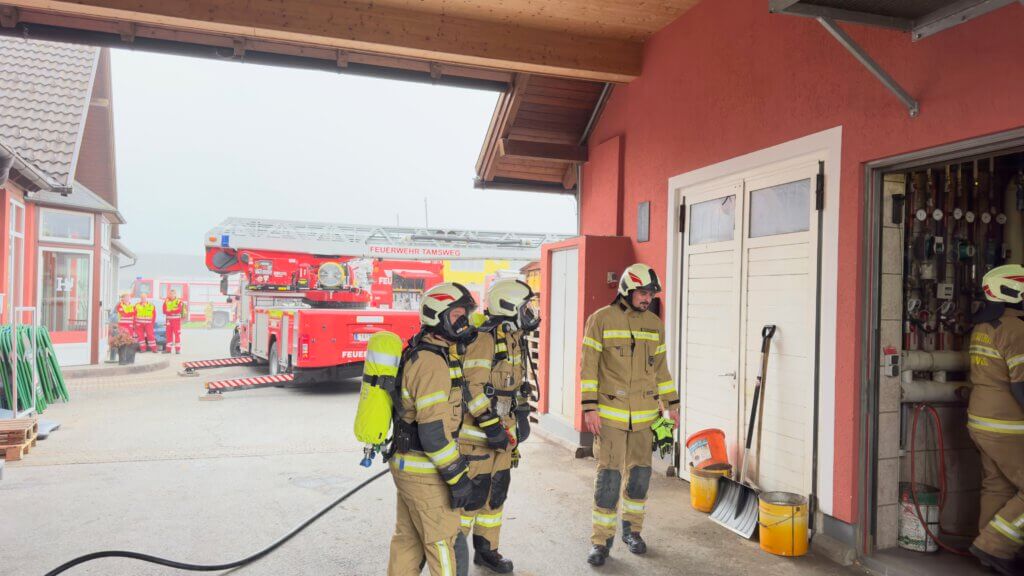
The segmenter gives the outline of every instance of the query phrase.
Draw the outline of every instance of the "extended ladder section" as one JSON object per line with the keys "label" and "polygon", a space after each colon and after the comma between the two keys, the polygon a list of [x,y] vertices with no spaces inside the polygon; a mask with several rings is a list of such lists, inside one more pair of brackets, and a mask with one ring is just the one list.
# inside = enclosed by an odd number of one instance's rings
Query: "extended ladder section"
{"label": "extended ladder section", "polygon": [[268,250],[326,255],[413,260],[485,259],[531,261],[539,259],[542,244],[566,240],[568,235],[478,231],[305,222],[248,218],[229,218],[208,232],[205,245],[210,248],[218,247],[251,250]]}
{"label": "extended ladder section", "polygon": [[205,386],[208,395],[217,395],[225,392],[263,388],[279,386],[286,383],[295,381],[295,374],[291,373],[266,376],[246,377],[207,382]]}

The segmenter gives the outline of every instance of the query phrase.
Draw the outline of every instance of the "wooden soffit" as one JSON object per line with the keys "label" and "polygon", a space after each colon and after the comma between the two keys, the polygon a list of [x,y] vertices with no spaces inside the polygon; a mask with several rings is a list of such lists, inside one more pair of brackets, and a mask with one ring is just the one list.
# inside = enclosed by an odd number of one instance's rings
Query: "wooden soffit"
{"label": "wooden soffit", "polygon": [[0,0],[0,8],[7,7],[0,24],[6,27],[26,23],[94,31],[113,26],[127,42],[136,37],[188,42],[215,36],[242,53],[253,44],[279,43],[303,49],[338,51],[339,66],[350,58],[381,57],[508,72],[539,74],[604,82],[629,82],[641,72],[642,44],[650,35],[679,16],[699,0],[664,0],[639,3],[623,0],[506,0],[502,2],[481,2],[477,0],[382,0],[370,1],[278,0],[201,0],[179,1],[155,0]]}

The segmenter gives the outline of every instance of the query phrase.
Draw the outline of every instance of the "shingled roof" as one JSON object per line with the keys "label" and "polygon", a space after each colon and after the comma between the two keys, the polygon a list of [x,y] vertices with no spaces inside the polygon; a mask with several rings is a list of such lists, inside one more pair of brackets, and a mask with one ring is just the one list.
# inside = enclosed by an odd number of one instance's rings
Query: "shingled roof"
{"label": "shingled roof", "polygon": [[83,131],[99,53],[99,48],[24,39],[0,37],[0,141],[44,175],[56,187],[71,187],[74,179],[74,168]]}

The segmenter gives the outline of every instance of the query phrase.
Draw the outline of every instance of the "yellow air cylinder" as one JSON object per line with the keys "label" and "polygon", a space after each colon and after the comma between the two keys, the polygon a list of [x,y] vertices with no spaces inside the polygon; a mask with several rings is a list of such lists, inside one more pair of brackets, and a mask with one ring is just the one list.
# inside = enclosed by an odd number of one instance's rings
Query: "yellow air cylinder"
{"label": "yellow air cylinder", "polygon": [[385,441],[391,425],[392,415],[392,397],[387,387],[401,385],[396,381],[403,345],[402,339],[396,334],[385,330],[372,335],[367,343],[367,355],[364,363],[363,377],[354,425],[354,434],[359,441],[369,445],[380,445]]}
{"label": "yellow air cylinder", "polygon": [[707,513],[712,511],[718,492],[719,478],[732,476],[732,465],[725,463],[715,463],[699,470],[691,465],[689,469],[690,475],[690,494],[691,506],[696,510]]}
{"label": "yellow air cylinder", "polygon": [[759,533],[760,547],[767,552],[777,555],[794,557],[806,554],[808,546],[808,512],[807,499],[801,495],[785,492],[767,492],[760,495],[759,502]]}

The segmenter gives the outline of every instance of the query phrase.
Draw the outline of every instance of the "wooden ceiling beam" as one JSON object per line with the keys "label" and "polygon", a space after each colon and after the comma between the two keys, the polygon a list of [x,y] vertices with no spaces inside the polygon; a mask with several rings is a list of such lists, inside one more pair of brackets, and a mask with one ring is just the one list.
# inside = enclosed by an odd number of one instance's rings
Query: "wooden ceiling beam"
{"label": "wooden ceiling beam", "polygon": [[491,22],[357,1],[324,2],[319,0],[192,0],[188,2],[168,2],[164,0],[2,0],[3,4],[31,12],[159,27],[186,32],[215,34],[248,41],[281,42],[457,65],[489,68],[605,82],[629,82],[641,72],[642,44],[635,41],[587,36],[500,22]]}
{"label": "wooden ceiling beam", "polygon": [[567,162],[586,162],[588,158],[587,146],[577,146],[503,138],[500,142],[500,152],[503,158]]}

